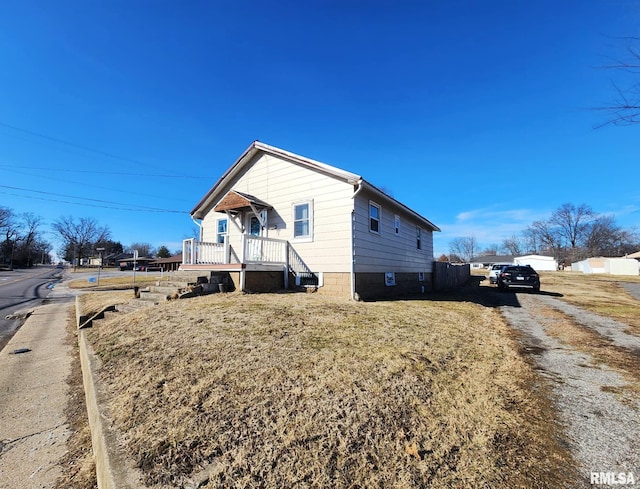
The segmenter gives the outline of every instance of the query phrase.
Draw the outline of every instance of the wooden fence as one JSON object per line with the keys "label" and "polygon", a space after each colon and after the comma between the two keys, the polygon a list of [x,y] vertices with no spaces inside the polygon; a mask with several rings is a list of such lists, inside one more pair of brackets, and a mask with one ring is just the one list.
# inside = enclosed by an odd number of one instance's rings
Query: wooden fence
{"label": "wooden fence", "polygon": [[434,262],[433,275],[433,289],[436,291],[449,289],[459,287],[465,284],[470,278],[470,264],[453,264],[446,262]]}

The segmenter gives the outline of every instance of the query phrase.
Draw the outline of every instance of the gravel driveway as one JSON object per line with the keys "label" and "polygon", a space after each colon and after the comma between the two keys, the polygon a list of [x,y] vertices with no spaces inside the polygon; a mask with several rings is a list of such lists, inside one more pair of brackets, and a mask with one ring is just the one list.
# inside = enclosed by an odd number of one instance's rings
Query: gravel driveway
{"label": "gravel driveway", "polygon": [[[568,437],[571,450],[579,464],[578,471],[583,477],[584,487],[591,487],[591,472],[633,473],[636,484],[640,483],[640,401],[621,388],[628,384],[629,380],[591,356],[549,335],[546,329],[554,319],[540,313],[543,308],[551,308],[568,316],[576,323],[593,331],[609,340],[612,344],[627,349],[635,355],[640,354],[640,338],[625,333],[625,325],[568,304],[550,295],[540,294],[518,293],[514,304],[500,306],[501,312],[513,328],[521,332],[523,345],[532,355],[540,371],[550,380],[558,409]],[[635,290],[640,295],[640,286]]]}

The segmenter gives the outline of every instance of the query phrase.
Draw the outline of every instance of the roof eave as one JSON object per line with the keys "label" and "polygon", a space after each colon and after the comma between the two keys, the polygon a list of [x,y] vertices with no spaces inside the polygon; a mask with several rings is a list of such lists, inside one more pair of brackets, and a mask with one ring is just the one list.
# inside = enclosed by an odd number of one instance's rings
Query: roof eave
{"label": "roof eave", "polygon": [[424,222],[426,226],[435,232],[439,232],[442,230],[440,228],[424,217],[394,198],[385,193],[379,189],[375,186],[363,179],[361,179],[361,184],[364,188],[386,200],[393,202],[397,206],[401,208],[411,215],[419,220]]}
{"label": "roof eave", "polygon": [[343,180],[350,184],[362,180],[360,176],[340,169],[324,163],[304,157],[258,141],[254,141],[224,174],[219,179],[191,211],[190,214],[194,219],[203,219],[205,211],[216,198],[220,190],[225,187],[226,182],[234,178],[253,157],[260,152],[273,155],[308,167]]}

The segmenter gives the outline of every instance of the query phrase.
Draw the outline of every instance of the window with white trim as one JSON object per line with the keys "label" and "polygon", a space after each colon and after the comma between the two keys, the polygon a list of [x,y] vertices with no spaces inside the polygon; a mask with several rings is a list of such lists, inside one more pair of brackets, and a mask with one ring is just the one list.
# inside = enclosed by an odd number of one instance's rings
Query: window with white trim
{"label": "window with white trim", "polygon": [[421,250],[421,238],[422,236],[421,229],[420,227],[416,227],[417,248],[419,250]]}
{"label": "window with white trim", "polygon": [[370,232],[380,234],[381,212],[381,206],[375,203],[370,201],[369,206],[369,228]]}
{"label": "window with white trim", "polygon": [[394,218],[394,227],[395,235],[399,235],[400,227],[400,217],[397,215],[395,215]]}
{"label": "window with white trim", "polygon": [[225,236],[228,234],[228,227],[227,229],[228,222],[226,218],[222,219],[217,220],[217,230],[216,239],[217,243],[224,243]]}
{"label": "window with white trim", "polygon": [[293,204],[293,216],[294,220],[293,227],[293,239],[299,240],[312,239],[313,225],[313,202],[311,201],[302,202]]}

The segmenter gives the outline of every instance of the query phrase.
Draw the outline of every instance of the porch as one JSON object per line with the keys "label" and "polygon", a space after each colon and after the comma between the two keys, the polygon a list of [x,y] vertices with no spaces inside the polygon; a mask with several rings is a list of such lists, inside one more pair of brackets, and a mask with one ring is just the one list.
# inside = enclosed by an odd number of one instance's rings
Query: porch
{"label": "porch", "polygon": [[314,275],[288,241],[245,234],[241,236],[239,249],[229,244],[228,236],[224,236],[224,243],[201,242],[194,238],[183,240],[182,261],[181,270],[232,272],[240,272],[240,281],[239,286],[240,290],[245,290],[246,272],[279,272],[283,274],[284,288],[288,289],[291,276],[300,284],[300,278],[295,277],[307,278]]}

